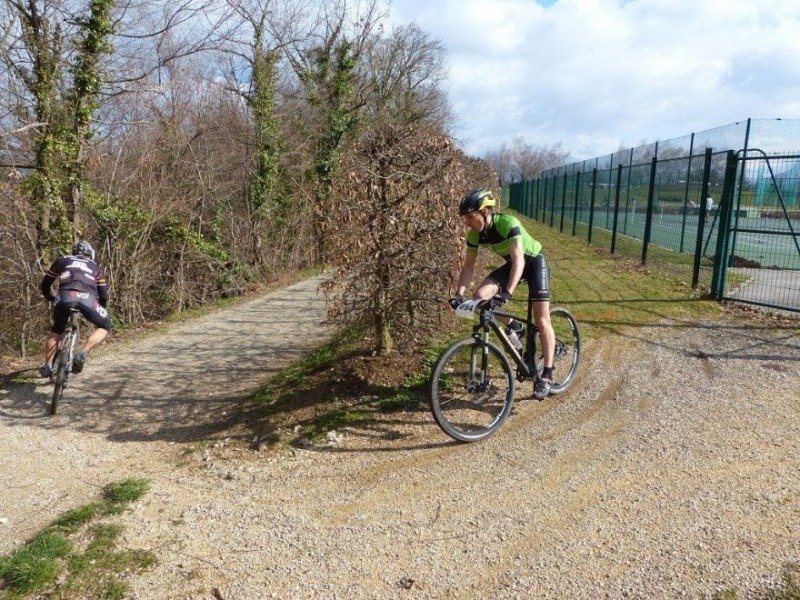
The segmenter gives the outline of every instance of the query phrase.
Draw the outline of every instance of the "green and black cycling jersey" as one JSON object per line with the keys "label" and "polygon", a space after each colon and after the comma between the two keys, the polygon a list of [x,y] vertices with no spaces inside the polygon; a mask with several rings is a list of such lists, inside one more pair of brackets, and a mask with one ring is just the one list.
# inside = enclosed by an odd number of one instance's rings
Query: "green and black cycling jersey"
{"label": "green and black cycling jersey", "polygon": [[488,245],[491,250],[502,257],[508,262],[511,258],[510,253],[512,245],[517,239],[521,240],[524,256],[536,257],[540,254],[542,247],[541,243],[530,236],[515,216],[499,213],[492,215],[491,225],[480,232],[470,230],[467,234],[467,252],[476,254],[480,245]]}

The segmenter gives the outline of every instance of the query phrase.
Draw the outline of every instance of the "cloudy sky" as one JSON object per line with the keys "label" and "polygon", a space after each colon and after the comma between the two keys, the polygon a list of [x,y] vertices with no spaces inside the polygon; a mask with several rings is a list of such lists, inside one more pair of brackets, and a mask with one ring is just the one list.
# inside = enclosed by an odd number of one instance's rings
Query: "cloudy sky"
{"label": "cloudy sky", "polygon": [[667,139],[748,118],[800,118],[800,0],[392,0],[391,21],[397,23],[413,21],[443,41],[448,51],[450,96],[462,124],[456,134],[468,150],[478,155],[520,134],[537,146],[561,142],[574,159],[590,158],[647,141]]}

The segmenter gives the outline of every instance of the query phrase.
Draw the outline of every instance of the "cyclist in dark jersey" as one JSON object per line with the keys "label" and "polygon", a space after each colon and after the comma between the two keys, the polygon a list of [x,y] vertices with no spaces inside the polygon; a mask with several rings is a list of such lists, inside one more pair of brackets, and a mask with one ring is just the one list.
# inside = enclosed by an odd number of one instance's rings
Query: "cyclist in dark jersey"
{"label": "cyclist in dark jersey", "polygon": [[[54,303],[52,312],[53,325],[45,343],[45,362],[40,368],[40,376],[49,377],[52,373],[52,364],[60,338],[67,326],[71,307],[78,309],[85,318],[97,327],[86,340],[83,350],[76,355],[73,362],[73,372],[80,373],[83,369],[87,354],[95,347],[104,340],[111,327],[111,322],[106,309],[109,297],[107,281],[101,268],[95,261],[95,251],[87,241],[80,241],[74,246],[72,255],[64,256],[56,260],[45,275],[41,283],[41,291],[46,300]],[[52,294],[51,286],[57,279],[59,283],[57,296]]]}
{"label": "cyclist in dark jersey", "polygon": [[[464,294],[472,278],[479,246],[485,245],[506,260],[505,264],[491,272],[475,292],[474,299],[488,299],[495,298],[504,304],[510,299],[520,281],[527,281],[534,320],[541,335],[544,371],[535,383],[534,398],[544,399],[549,393],[552,382],[555,339],[549,315],[549,273],[540,242],[531,237],[515,216],[494,212],[493,208],[497,204],[490,190],[479,188],[468,193],[461,201],[459,211],[468,227],[466,257],[460,273],[456,294],[449,304],[454,308],[464,301]],[[517,321],[507,323],[509,330],[522,337],[522,324]],[[508,322],[507,318],[498,317],[502,322]]]}

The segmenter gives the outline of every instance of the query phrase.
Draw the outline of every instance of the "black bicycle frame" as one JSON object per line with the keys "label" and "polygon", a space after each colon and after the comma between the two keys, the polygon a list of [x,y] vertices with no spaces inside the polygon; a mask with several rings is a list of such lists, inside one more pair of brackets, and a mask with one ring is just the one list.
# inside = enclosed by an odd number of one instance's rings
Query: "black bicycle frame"
{"label": "black bicycle frame", "polygon": [[[522,319],[517,315],[493,309],[488,305],[480,311],[480,323],[473,327],[473,337],[481,339],[485,348],[489,341],[489,333],[490,329],[496,333],[507,353],[511,356],[520,372],[527,378],[535,375],[534,357],[535,353],[535,346],[534,335],[538,330],[532,318],[531,302],[528,306],[528,319]],[[526,325],[525,341],[523,355],[511,343],[503,328],[494,318],[494,315],[516,319]],[[488,355],[485,351],[483,361]]]}

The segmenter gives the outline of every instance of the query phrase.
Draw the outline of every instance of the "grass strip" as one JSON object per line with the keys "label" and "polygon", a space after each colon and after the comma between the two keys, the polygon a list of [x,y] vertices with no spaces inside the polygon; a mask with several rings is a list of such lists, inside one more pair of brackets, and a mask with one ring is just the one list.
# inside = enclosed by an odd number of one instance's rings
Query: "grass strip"
{"label": "grass strip", "polygon": [[[20,600],[47,590],[49,598],[57,599],[84,598],[123,598],[127,592],[127,584],[119,578],[120,573],[147,569],[155,563],[155,557],[151,552],[133,550],[115,551],[116,543],[123,530],[119,525],[95,522],[100,519],[121,513],[150,489],[150,482],[144,479],[132,478],[106,485],[103,499],[66,512],[43,530],[25,545],[9,555],[0,557],[0,597],[4,600]],[[59,585],[55,584],[59,578],[64,581]]]}

